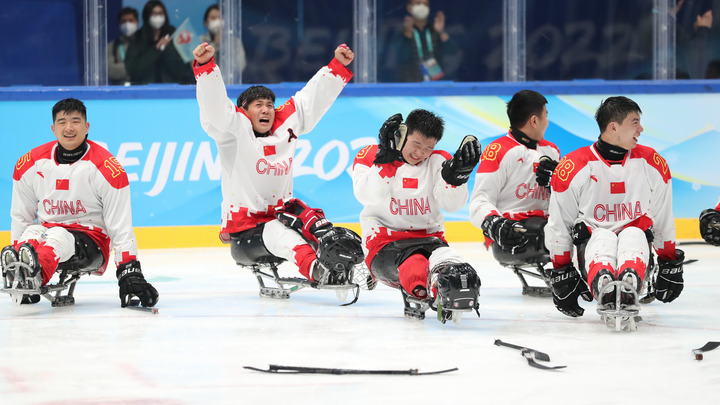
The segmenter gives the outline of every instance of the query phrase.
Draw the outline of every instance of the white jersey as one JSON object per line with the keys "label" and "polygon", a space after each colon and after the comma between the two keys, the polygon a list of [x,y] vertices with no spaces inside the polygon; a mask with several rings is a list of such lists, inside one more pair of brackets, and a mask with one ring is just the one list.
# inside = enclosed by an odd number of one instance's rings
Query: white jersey
{"label": "white jersey", "polygon": [[45,227],[57,226],[86,233],[96,242],[103,252],[105,263],[98,273],[104,272],[111,246],[115,249],[115,264],[137,259],[137,246],[135,236],[133,232],[129,182],[124,169],[113,155],[97,144],[88,140],[88,149],[81,159],[71,164],[56,163],[57,141],[49,142],[34,149],[19,159],[15,167],[11,211],[11,239],[15,244],[27,228],[36,223]]}
{"label": "white jersey", "polygon": [[352,72],[334,58],[328,65],[320,69],[307,84],[284,104],[276,108],[270,136],[264,137],[255,137],[250,119],[244,110],[238,107],[228,98],[226,89],[220,70],[213,60],[204,65],[194,64],[201,125],[208,135],[214,139],[217,145],[222,172],[221,185],[223,198],[221,240],[229,242],[229,234],[249,229],[260,223],[274,219],[274,209],[293,197],[293,177],[292,164],[295,153],[297,136],[310,132],[335,100],[352,76]]}
{"label": "white jersey", "polygon": [[444,219],[441,209],[451,212],[457,211],[464,206],[468,197],[467,184],[456,187],[447,183],[441,176],[442,164],[451,157],[446,151],[435,151],[425,160],[416,165],[400,162],[378,165],[373,163],[378,149],[378,145],[369,145],[360,150],[355,159],[352,174],[354,195],[364,207],[360,215],[363,243],[368,264],[380,248],[388,243],[396,240],[417,237],[435,236],[444,240]]}
{"label": "white jersey", "polygon": [[469,205],[471,223],[480,228],[485,217],[489,215],[497,215],[512,219],[519,220],[531,217],[548,217],[549,191],[537,183],[536,174],[539,158],[545,155],[556,161],[560,159],[559,149],[551,142],[544,140],[538,142],[536,149],[531,149],[516,140],[510,133],[492,142],[484,149],[478,169],[475,176],[475,183]]}
{"label": "white jersey", "polygon": [[549,220],[545,230],[545,242],[556,268],[570,263],[573,244],[571,233],[573,226],[582,220],[590,229],[603,228],[618,233],[627,226],[635,226],[644,230],[652,226],[654,237],[653,245],[660,257],[675,259],[675,227],[672,212],[672,188],[670,171],[665,160],[652,148],[640,145],[629,151],[621,164],[611,165],[600,156],[595,147],[591,145],[577,150],[567,155],[561,160],[552,176],[552,190],[549,209]]}

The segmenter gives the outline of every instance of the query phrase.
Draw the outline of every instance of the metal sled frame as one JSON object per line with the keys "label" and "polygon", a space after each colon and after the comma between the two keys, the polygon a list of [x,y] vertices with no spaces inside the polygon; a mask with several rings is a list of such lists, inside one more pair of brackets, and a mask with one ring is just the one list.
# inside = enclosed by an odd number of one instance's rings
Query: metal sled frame
{"label": "metal sled frame", "polygon": [[406,318],[416,319],[421,320],[425,319],[425,314],[428,309],[431,309],[437,312],[437,319],[444,324],[449,320],[452,320],[455,325],[459,324],[463,312],[472,312],[473,308],[457,309],[446,309],[436,303],[437,301],[431,303],[429,299],[422,300],[408,294],[401,288],[399,288],[402,294],[405,306],[404,310],[404,314]]}
{"label": "metal sled frame", "polygon": [[[550,280],[545,275],[544,264],[538,263],[529,263],[525,265],[520,265],[502,264],[505,266],[511,268],[513,272],[520,280],[522,284],[522,295],[525,295],[537,297],[552,297],[552,292]],[[543,281],[547,286],[530,286],[525,278],[525,276],[533,277]],[[536,271],[530,270],[531,266]]]}
{"label": "metal sled frame", "polygon": [[[59,279],[57,283],[53,284],[48,284],[37,289],[26,289],[12,288],[5,274],[3,274],[3,288],[1,291],[10,295],[12,300],[16,305],[20,304],[24,295],[40,295],[50,301],[53,307],[60,307],[74,305],[75,301],[73,294],[77,281],[84,275],[90,274],[96,271],[95,269],[76,270],[64,269],[58,269]],[[15,281],[20,278],[20,270],[24,268],[30,273],[33,270],[26,264],[18,261],[9,264],[5,272],[13,272]],[[68,291],[65,295],[61,294],[66,290]]]}
{"label": "metal sled frame", "polygon": [[[260,296],[263,297],[279,299],[290,299],[290,294],[306,287],[309,287],[320,290],[334,290],[339,300],[345,300],[348,290],[353,290],[354,297],[352,301],[341,305],[345,306],[353,304],[358,300],[360,287],[356,282],[340,285],[331,285],[323,284],[319,282],[297,277],[280,277],[278,273],[277,263],[273,262],[266,262],[262,263],[257,263],[249,266],[245,265],[240,266],[249,268],[256,277],[260,286]],[[269,280],[275,283],[275,287],[266,285],[264,280]],[[352,270],[349,279],[353,280]]]}
{"label": "metal sled frame", "polygon": [[[634,331],[638,328],[636,323],[642,320],[639,314],[640,307],[638,301],[638,294],[630,283],[622,281],[612,281],[605,285],[600,291],[598,295],[600,297],[615,290],[615,302],[606,304],[602,304],[598,301],[597,312],[608,328],[614,329],[617,331]],[[622,294],[631,294],[633,298],[633,303],[628,305],[621,303],[622,298]]]}

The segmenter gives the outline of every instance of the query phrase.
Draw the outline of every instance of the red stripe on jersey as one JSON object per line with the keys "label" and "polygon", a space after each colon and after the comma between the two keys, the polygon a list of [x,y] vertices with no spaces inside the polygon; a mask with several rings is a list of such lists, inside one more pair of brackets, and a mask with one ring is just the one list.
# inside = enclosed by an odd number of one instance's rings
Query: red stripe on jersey
{"label": "red stripe on jersey", "polygon": [[[296,112],[296,109],[294,97],[292,97],[281,106],[280,106],[275,109],[275,118],[273,123],[271,127],[271,133],[275,133],[275,132],[290,116]],[[290,135],[288,132],[288,138]]]}
{"label": "red stripe on jersey", "polygon": [[625,189],[625,182],[611,182],[610,185],[610,193],[613,194],[623,194],[626,192]]}
{"label": "red stripe on jersey", "polygon": [[275,145],[266,145],[263,147],[264,155],[264,156],[268,156],[275,155],[276,153]]}
{"label": "red stripe on jersey", "polygon": [[40,224],[46,228],[55,227],[60,227],[74,231],[80,231],[86,234],[100,247],[104,260],[102,266],[93,274],[102,275],[105,271],[107,266],[110,253],[110,238],[99,227],[89,227],[77,224],[60,224],[47,222]]}
{"label": "red stripe on jersey", "polygon": [[91,161],[96,166],[98,170],[112,187],[117,189],[121,189],[129,186],[129,181],[126,173],[124,169],[117,159],[108,151],[93,141],[88,140],[87,142],[90,147],[88,151],[81,160]]}
{"label": "red stripe on jersey", "polygon": [[353,77],[353,73],[345,66],[334,57],[327,66],[333,74],[342,78],[344,83],[348,83],[351,78]]}
{"label": "red stripe on jersey", "polygon": [[418,187],[418,179],[416,178],[403,178],[402,184],[403,188],[408,188],[417,189]]}
{"label": "red stripe on jersey", "polygon": [[645,159],[651,167],[655,168],[661,175],[666,184],[671,178],[671,174],[669,168],[665,159],[661,156],[652,148],[642,145],[638,145],[633,149],[631,151],[631,157],[639,157]]}
{"label": "red stripe on jersey", "polygon": [[551,187],[553,192],[563,192],[567,190],[575,175],[580,171],[591,161],[598,161],[597,157],[592,151],[593,145],[578,149],[570,153],[560,160],[555,170],[551,179]]}
{"label": "red stripe on jersey", "polygon": [[57,143],[57,141],[52,141],[35,148],[23,156],[17,161],[13,175],[13,180],[20,180],[26,171],[30,169],[38,160],[45,159],[52,159],[52,150]]}
{"label": "red stripe on jersey", "polygon": [[561,255],[555,255],[552,259],[553,267],[557,269],[557,268],[561,268],[569,264],[571,264],[572,261],[570,251],[566,251]]}
{"label": "red stripe on jersey", "polygon": [[58,190],[69,190],[69,179],[57,179],[55,189]]}
{"label": "red stripe on jersey", "polygon": [[436,237],[446,243],[447,243],[444,237],[444,232],[428,233],[424,230],[414,231],[392,231],[385,227],[381,227],[378,232],[373,235],[367,236],[366,245],[368,252],[365,259],[366,264],[370,269],[372,261],[377,253],[385,246],[390,243],[399,240],[423,238]]}
{"label": "red stripe on jersey", "polygon": [[[240,207],[238,211],[230,213],[231,217],[220,231],[219,239],[224,243],[230,243],[230,234],[243,231],[254,227],[258,224],[268,222],[275,219],[275,207],[283,205],[283,201],[279,199],[276,205],[272,206],[268,206],[265,212],[260,212],[250,213],[248,209],[244,207]],[[235,209],[231,206],[231,210]]]}
{"label": "red stripe on jersey", "polygon": [[533,172],[537,172],[537,167],[538,169],[539,164],[538,162],[533,162]]}
{"label": "red stripe on jersey", "polygon": [[196,80],[203,74],[208,74],[216,67],[215,61],[213,56],[210,61],[205,64],[201,65],[194,59],[192,67]]}
{"label": "red stripe on jersey", "polygon": [[488,173],[495,172],[499,167],[506,153],[513,148],[521,145],[509,134],[497,139],[488,145],[483,151],[480,163],[478,166],[477,173]]}

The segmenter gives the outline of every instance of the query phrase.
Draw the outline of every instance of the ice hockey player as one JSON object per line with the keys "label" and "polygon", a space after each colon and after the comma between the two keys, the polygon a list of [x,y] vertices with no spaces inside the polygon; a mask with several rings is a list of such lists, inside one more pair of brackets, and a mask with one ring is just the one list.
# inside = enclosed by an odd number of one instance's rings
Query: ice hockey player
{"label": "ice hockey player", "polygon": [[[459,210],[467,201],[468,191],[466,183],[480,157],[480,145],[474,136],[466,136],[454,156],[433,149],[444,133],[444,121],[432,112],[416,108],[407,117],[406,123],[402,125],[402,114],[396,114],[387,119],[380,129],[378,145],[370,145],[360,150],[355,159],[352,174],[354,195],[364,207],[360,216],[366,264],[376,279],[401,291],[404,299],[406,316],[423,319],[428,306],[437,309],[441,320],[453,319],[453,310],[477,310],[480,280],[474,268],[464,260],[457,251],[449,247],[444,235],[444,221],[441,209],[451,212]],[[456,322],[460,317],[459,312],[455,317]]]}
{"label": "ice hockey player", "polygon": [[332,61],[317,72],[305,86],[280,107],[274,108],[275,94],[265,86],[251,86],[238,97],[236,106],[229,98],[219,69],[214,60],[215,49],[205,42],[194,49],[194,71],[197,82],[197,96],[202,127],[217,144],[222,172],[222,226],[219,239],[231,245],[231,255],[238,264],[246,265],[273,260],[286,260],[294,263],[305,278],[324,284],[337,285],[347,283],[350,269],[363,260],[359,236],[348,229],[333,226],[325,217],[322,210],[311,208],[301,201],[293,198],[293,179],[292,162],[295,153],[297,137],[310,132],[333,103],[352,76],[352,72],[346,67],[354,58],[353,52],[344,44],[336,47]]}
{"label": "ice hockey player", "polygon": [[[11,244],[2,250],[1,259],[6,286],[11,286],[15,289],[36,291],[49,282],[58,268],[73,270],[91,269],[98,275],[103,274],[110,258],[110,248],[114,247],[121,306],[126,307],[133,296],[139,298],[143,306],[152,307],[158,302],[158,292],[144,277],[137,256],[137,247],[131,220],[131,204],[128,177],[117,159],[101,146],[87,139],[89,128],[85,106],[81,100],[69,98],[57,102],[52,109],[53,122],[51,129],[57,139],[35,148],[19,159],[14,170],[11,212]],[[27,264],[17,273],[7,271],[8,267],[17,260]],[[21,303],[37,303],[41,297],[37,294],[25,294]]]}
{"label": "ice hockey player", "polygon": [[[561,160],[552,176],[548,224],[545,229],[546,243],[551,255],[553,266],[551,273],[554,303],[558,310],[571,317],[581,316],[584,310],[578,304],[579,295],[589,302],[594,297],[598,302],[598,309],[632,306],[641,289],[651,257],[650,242],[658,256],[659,270],[654,288],[655,297],[664,303],[676,300],[683,288],[683,251],[675,248],[675,229],[672,211],[672,196],[671,173],[665,160],[652,148],[637,144],[643,128],[640,122],[641,108],[631,99],[620,96],[608,98],[601,103],[595,115],[601,133],[597,142],[568,154]],[[621,282],[620,297],[617,301],[617,288],[602,288],[613,281]],[[573,259],[573,246],[577,246],[575,265]],[[578,270],[587,274],[586,281]]]}
{"label": "ice hockey player", "polygon": [[[547,222],[549,198],[550,177],[560,157],[559,149],[551,142],[543,139],[549,123],[546,98],[541,94],[532,90],[522,90],[514,94],[507,104],[507,114],[511,125],[508,134],[495,140],[485,148],[475,178],[475,182],[469,205],[471,222],[483,231],[487,248],[492,246],[493,256],[502,264],[512,268],[523,284],[523,294],[550,296],[543,266],[550,261],[545,247],[543,229]],[[543,287],[530,287],[522,274],[530,274],[545,281]],[[521,270],[528,265],[537,269],[537,273]]]}
{"label": "ice hockey player", "polygon": [[701,236],[706,242],[715,246],[720,246],[720,201],[715,208],[710,208],[702,211],[699,218],[699,227]]}

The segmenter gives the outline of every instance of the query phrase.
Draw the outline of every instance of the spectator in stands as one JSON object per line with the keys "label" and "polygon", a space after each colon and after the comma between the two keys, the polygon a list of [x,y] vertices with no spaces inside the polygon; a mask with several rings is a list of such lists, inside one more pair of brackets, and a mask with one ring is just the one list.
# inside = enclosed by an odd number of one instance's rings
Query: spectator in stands
{"label": "spectator in stands", "polygon": [[127,71],[130,76],[132,84],[163,83],[179,83],[188,84],[193,82],[191,65],[183,61],[172,43],[172,35],[176,28],[169,24],[166,6],[161,1],[155,0],[150,0],[145,5],[142,12],[143,24],[139,31],[135,33],[128,48],[125,62]]}
{"label": "spectator in stands", "polygon": [[676,52],[677,78],[701,79],[705,77],[713,45],[711,39],[711,32],[713,20],[712,5],[712,0],[677,0],[676,5]]}
{"label": "spectator in stands", "polygon": [[446,56],[457,53],[458,49],[445,30],[445,14],[441,11],[437,12],[432,22],[429,23],[430,8],[429,0],[407,0],[406,7],[409,14],[405,17],[402,29],[402,34],[396,44],[396,49],[398,60],[398,75],[397,80],[401,82],[414,82],[438,80],[447,76],[444,71]]}
{"label": "spectator in stands", "polygon": [[108,76],[110,85],[122,85],[130,82],[130,77],[126,70],[125,61],[128,46],[131,39],[139,27],[139,15],[136,9],[130,7],[126,7],[120,10],[118,18],[118,22],[120,34],[115,40],[109,43],[107,48],[108,62]]}
{"label": "spectator in stands", "polygon": [[[216,60],[220,62],[221,58],[220,55],[222,51],[220,46],[222,22],[219,6],[216,4],[212,4],[206,9],[203,20],[204,24],[207,29],[206,34],[200,36],[199,38],[201,42],[206,42],[214,47],[216,51]],[[235,45],[235,52],[236,68],[240,70],[244,70],[246,63],[246,56],[244,46],[239,38],[232,38]]]}

